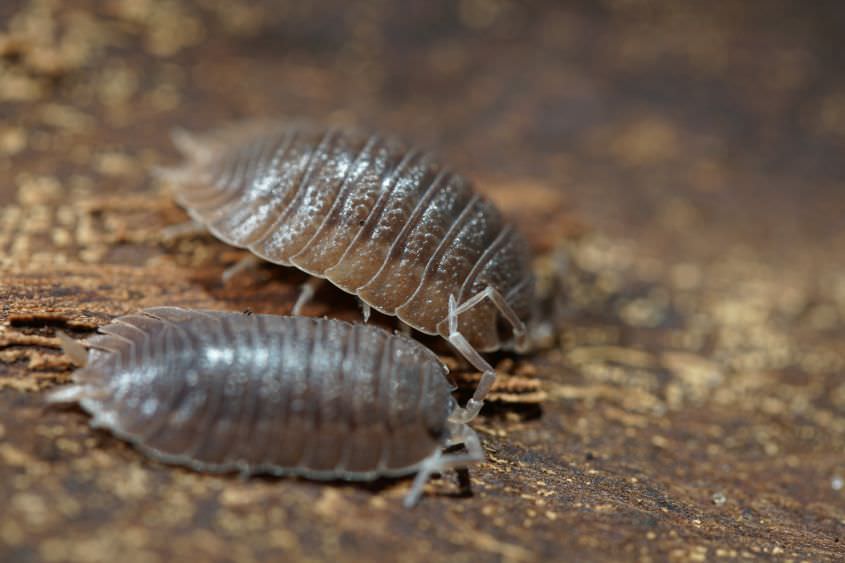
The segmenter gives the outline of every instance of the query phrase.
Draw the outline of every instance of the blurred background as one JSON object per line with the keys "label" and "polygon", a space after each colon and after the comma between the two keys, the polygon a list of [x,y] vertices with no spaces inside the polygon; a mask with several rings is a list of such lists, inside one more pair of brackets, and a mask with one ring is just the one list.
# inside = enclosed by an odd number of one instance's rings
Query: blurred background
{"label": "blurred background", "polygon": [[721,252],[737,241],[781,250],[809,241],[834,243],[842,217],[843,139],[845,135],[845,79],[839,34],[845,11],[837,2],[730,2],[688,3],[616,0],[597,2],[526,2],[487,0],[412,2],[340,2],[113,0],[102,2],[3,1],[0,14],[6,22],[0,92],[6,123],[50,128],[50,116],[32,124],[15,103],[47,96],[106,123],[99,146],[108,146],[110,133],[128,150],[121,133],[131,128],[134,152],[168,150],[160,135],[171,127],[204,128],[237,118],[280,114],[351,120],[394,132],[438,151],[480,183],[518,180],[567,193],[601,230],[638,238],[660,221],[685,245],[707,238],[696,250]]}
{"label": "blurred background", "polygon": [[[511,1],[507,0],[317,2],[197,0],[3,0],[0,7],[0,492],[11,501],[0,515],[0,540],[8,560],[106,560],[116,556],[152,562],[190,556],[207,560],[280,558],[387,559],[399,549],[411,560],[689,560],[787,558],[835,561],[845,556],[845,157],[845,4],[838,2]],[[56,352],[56,327],[84,336],[117,314],[161,303],[287,313],[303,277],[266,267],[262,279],[222,288],[218,275],[241,255],[208,237],[162,245],[157,232],[186,218],[148,173],[151,166],[177,161],[168,133],[176,126],[199,131],[242,118],[283,115],[353,123],[390,132],[435,151],[500,204],[533,245],[550,334],[536,355],[499,358],[498,404],[477,424],[491,460],[473,472],[474,496],[456,499],[454,479],[447,475],[413,514],[398,509],[404,482],[367,488],[198,476],[149,463],[114,439],[92,434],[78,413],[42,412],[37,391],[66,380],[71,366]],[[311,313],[357,319],[355,303],[326,295]]]}

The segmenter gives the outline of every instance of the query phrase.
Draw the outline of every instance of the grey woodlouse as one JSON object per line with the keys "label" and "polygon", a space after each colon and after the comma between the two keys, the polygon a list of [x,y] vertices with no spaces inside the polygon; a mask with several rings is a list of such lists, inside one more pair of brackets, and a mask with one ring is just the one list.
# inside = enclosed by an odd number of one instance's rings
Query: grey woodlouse
{"label": "grey woodlouse", "polygon": [[[291,122],[274,121],[226,127],[201,135],[175,131],[174,142],[187,159],[180,167],[159,170],[159,174],[172,184],[176,199],[196,221],[221,240],[275,264],[295,267],[359,297],[367,308],[371,306],[424,333],[444,336],[484,376],[468,407],[478,411],[496,373],[479,353],[505,348],[525,349],[526,327],[534,302],[534,282],[527,243],[491,202],[474,191],[467,179],[450,171],[427,152],[409,148],[397,140],[347,127],[326,127],[305,121]],[[315,284],[307,284],[292,314],[313,294]]]}
{"label": "grey woodlouse", "polygon": [[[90,350],[62,334],[63,349],[83,367],[73,373],[73,384],[51,393],[51,402],[77,402],[93,417],[90,425],[108,429],[155,459],[204,471],[294,475],[317,479],[372,480],[381,476],[417,475],[404,504],[416,504],[431,473],[485,459],[477,434],[466,424],[467,414],[452,398],[446,368],[430,350],[413,340],[370,326],[326,319],[190,310],[163,306],[116,318],[89,340]],[[461,443],[466,445],[466,454],[443,454],[443,448]]]}

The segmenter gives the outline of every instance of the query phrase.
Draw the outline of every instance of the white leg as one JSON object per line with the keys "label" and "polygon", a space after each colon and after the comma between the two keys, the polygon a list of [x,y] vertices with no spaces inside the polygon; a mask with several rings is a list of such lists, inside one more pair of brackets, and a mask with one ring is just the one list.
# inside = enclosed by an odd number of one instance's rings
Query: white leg
{"label": "white leg", "polygon": [[312,277],[302,285],[300,293],[292,309],[291,314],[296,316],[301,315],[302,310],[311,300],[320,286],[324,283],[325,279],[314,277]]}
{"label": "white leg", "polygon": [[225,286],[233,279],[245,271],[255,268],[261,262],[259,258],[252,254],[247,254],[233,265],[227,268],[222,274],[222,281]]}
{"label": "white leg", "polygon": [[461,355],[474,367],[482,373],[482,377],[472,397],[463,408],[459,407],[450,415],[450,419],[459,422],[468,422],[477,416],[483,405],[483,400],[496,378],[496,372],[484,358],[475,350],[458,330],[458,317],[455,297],[450,295],[449,302],[449,333],[448,340]]}
{"label": "white leg", "polygon": [[361,307],[362,311],[363,321],[366,325],[367,324],[371,314],[371,307],[364,301],[359,299],[359,303]]}
{"label": "white leg", "polygon": [[202,224],[196,221],[188,221],[188,222],[172,225],[165,228],[160,231],[160,239],[164,242],[169,243],[181,238],[199,235],[207,233],[206,227]]}
{"label": "white leg", "polygon": [[484,358],[476,351],[459,331],[459,315],[475,307],[485,299],[490,299],[503,316],[510,322],[513,327],[514,338],[518,346],[524,344],[526,336],[526,326],[496,288],[490,286],[458,306],[455,297],[450,294],[448,319],[449,325],[449,333],[448,340],[463,357],[474,367],[482,372],[482,377],[472,397],[464,408],[456,410],[451,416],[452,420],[468,422],[477,416],[483,405],[483,399],[488,393],[496,378],[496,372]]}
{"label": "white leg", "polygon": [[457,307],[455,314],[459,315],[471,309],[485,299],[489,299],[508,322],[512,325],[514,336],[517,346],[523,345],[527,334],[525,323],[519,317],[497,289],[491,286],[487,286],[484,290],[480,292]]}
{"label": "white leg", "polygon": [[439,450],[423,462],[415,478],[410,491],[404,498],[403,505],[407,508],[411,508],[417,504],[423,492],[425,485],[433,473],[440,473],[450,468],[461,467],[484,460],[485,455],[479,439],[475,431],[462,423],[460,433],[460,439],[455,443],[463,443],[468,451],[464,454],[444,454]]}
{"label": "white leg", "polygon": [[411,488],[403,500],[403,504],[406,508],[410,508],[414,506],[418,503],[424,489],[425,485],[430,478],[431,474],[436,471],[439,463],[443,456],[442,452],[439,450],[434,454],[425,460],[421,465],[416,475]]}

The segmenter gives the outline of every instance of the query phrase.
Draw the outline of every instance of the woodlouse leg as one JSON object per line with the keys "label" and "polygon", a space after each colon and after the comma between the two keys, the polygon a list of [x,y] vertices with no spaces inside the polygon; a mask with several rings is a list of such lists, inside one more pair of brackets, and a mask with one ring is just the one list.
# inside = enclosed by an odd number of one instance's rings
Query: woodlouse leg
{"label": "woodlouse leg", "polygon": [[363,322],[367,324],[371,314],[371,306],[362,300],[358,300],[362,310]]}
{"label": "woodlouse leg", "polygon": [[496,378],[496,372],[484,358],[475,350],[458,330],[458,320],[460,314],[469,310],[485,299],[490,299],[503,316],[513,325],[513,333],[517,346],[524,346],[527,332],[525,325],[496,288],[489,286],[487,288],[458,306],[454,295],[450,295],[448,320],[449,324],[449,335],[448,340],[470,364],[483,373],[482,377],[472,397],[464,408],[453,413],[452,419],[467,422],[473,419],[480,411],[483,405],[483,399],[488,393]]}
{"label": "woodlouse leg", "polygon": [[412,338],[412,330],[411,326],[405,323],[398,319],[398,333],[407,338]]}
{"label": "woodlouse leg", "polygon": [[301,315],[302,310],[311,300],[320,286],[326,281],[322,278],[312,277],[301,286],[300,293],[291,311],[291,315],[297,316]]}
{"label": "woodlouse leg", "polygon": [[482,372],[482,377],[473,395],[464,407],[456,407],[450,416],[451,420],[458,422],[468,422],[477,416],[483,405],[483,400],[496,378],[496,372],[484,358],[475,350],[458,330],[458,318],[456,300],[454,296],[450,294],[449,303],[449,332],[448,341],[473,367]]}
{"label": "woodlouse leg", "polygon": [[491,286],[487,286],[484,290],[480,292],[457,307],[455,311],[455,315],[459,315],[469,310],[485,299],[489,299],[496,307],[506,320],[512,325],[515,342],[517,347],[524,347],[527,334],[526,326],[497,289]]}
{"label": "woodlouse leg", "polygon": [[468,452],[461,454],[444,454],[439,450],[423,461],[410,490],[403,500],[403,505],[408,508],[415,506],[421,497],[425,486],[433,473],[440,473],[448,469],[459,467],[464,467],[469,464],[479,462],[486,458],[477,433],[465,424],[459,424],[457,432],[449,441],[451,445],[463,443]]}
{"label": "woodlouse leg", "polygon": [[233,279],[245,271],[255,268],[260,264],[261,260],[253,254],[247,254],[233,265],[224,270],[221,277],[224,285],[227,285]]}
{"label": "woodlouse leg", "polygon": [[188,222],[172,225],[165,228],[160,231],[160,239],[164,242],[169,243],[184,237],[189,237],[204,234],[207,232],[207,228],[202,224],[196,221],[188,221]]}

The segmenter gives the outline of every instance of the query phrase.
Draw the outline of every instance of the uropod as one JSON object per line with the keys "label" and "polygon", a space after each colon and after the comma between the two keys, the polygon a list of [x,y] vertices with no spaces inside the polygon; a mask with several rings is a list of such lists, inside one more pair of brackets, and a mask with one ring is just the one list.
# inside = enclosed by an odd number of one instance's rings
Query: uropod
{"label": "uropod", "polygon": [[[305,121],[273,121],[230,126],[202,134],[174,132],[174,141],[186,158],[179,167],[158,169],[159,175],[171,184],[175,197],[197,224],[230,245],[251,250],[253,255],[276,264],[295,267],[357,296],[366,306],[394,316],[417,331],[444,336],[483,376],[467,410],[478,412],[496,374],[480,353],[509,347],[522,351],[526,345],[526,328],[534,303],[534,282],[527,243],[490,201],[478,194],[464,177],[449,170],[427,152],[409,148],[396,139],[347,127],[328,127]],[[297,315],[303,303],[313,294],[315,283],[308,283],[292,313]]]}
{"label": "uropod", "polygon": [[[107,429],[157,460],[202,471],[301,476],[312,479],[367,481],[383,476],[417,475],[404,504],[416,504],[431,473],[484,460],[484,454],[477,435],[466,423],[468,414],[453,399],[445,367],[432,352],[414,340],[371,326],[326,319],[204,311],[163,306],[116,318],[89,341],[90,350],[61,334],[64,350],[83,367],[73,372],[73,384],[54,391],[48,399],[53,402],[76,402],[92,416],[91,425]],[[444,448],[464,443],[467,453],[443,453]]]}

